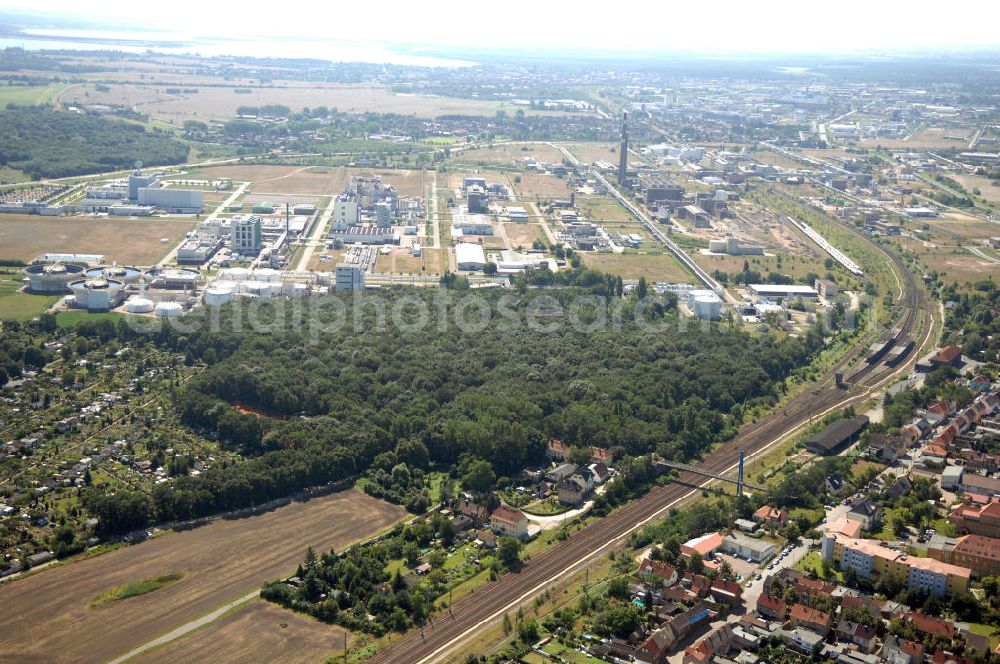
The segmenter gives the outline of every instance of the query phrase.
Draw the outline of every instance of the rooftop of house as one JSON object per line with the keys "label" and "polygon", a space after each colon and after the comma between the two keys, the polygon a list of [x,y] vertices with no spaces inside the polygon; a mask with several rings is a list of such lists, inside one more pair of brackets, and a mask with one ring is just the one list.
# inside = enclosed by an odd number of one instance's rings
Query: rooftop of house
{"label": "rooftop of house", "polygon": [[962,349],[958,346],[954,345],[949,345],[940,349],[936,354],[931,357],[931,360],[935,362],[950,363],[961,356]]}
{"label": "rooftop of house", "polygon": [[491,518],[496,520],[514,525],[516,525],[527,518],[520,510],[505,505],[501,505],[492,512]]}

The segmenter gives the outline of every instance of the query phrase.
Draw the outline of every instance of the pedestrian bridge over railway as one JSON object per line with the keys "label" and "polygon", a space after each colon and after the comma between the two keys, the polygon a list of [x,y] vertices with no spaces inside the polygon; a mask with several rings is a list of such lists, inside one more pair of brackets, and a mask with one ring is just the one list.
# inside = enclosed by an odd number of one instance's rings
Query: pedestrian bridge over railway
{"label": "pedestrian bridge over railway", "polygon": [[730,482],[750,489],[754,491],[762,492],[767,491],[765,487],[747,481],[741,477],[742,473],[734,477],[725,475],[711,471],[699,466],[661,459],[656,462],[661,465],[710,477],[719,480]]}

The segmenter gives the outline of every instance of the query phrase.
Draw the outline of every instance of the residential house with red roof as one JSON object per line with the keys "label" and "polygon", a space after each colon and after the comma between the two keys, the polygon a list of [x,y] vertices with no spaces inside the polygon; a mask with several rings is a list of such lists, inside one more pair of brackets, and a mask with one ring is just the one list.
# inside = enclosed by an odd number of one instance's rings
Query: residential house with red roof
{"label": "residential house with red roof", "polygon": [[492,512],[490,519],[490,527],[497,536],[504,537],[502,536],[512,537],[523,541],[527,539],[528,533],[528,520],[524,513],[517,509],[505,505],[501,505]]}
{"label": "residential house with red roof", "polygon": [[772,507],[768,505],[764,505],[757,510],[753,516],[753,520],[766,526],[775,528],[779,528],[787,525],[789,517],[786,510]]}
{"label": "residential house with red roof", "polygon": [[765,592],[758,597],[756,605],[756,610],[761,616],[774,621],[784,622],[787,612],[787,606],[785,602],[781,597],[773,596]]}
{"label": "residential house with red roof", "polygon": [[664,562],[653,560],[649,558],[644,558],[638,569],[638,573],[640,577],[654,576],[660,579],[663,587],[669,587],[676,584],[679,578],[676,568]]}
{"label": "residential house with red roof", "polygon": [[800,603],[794,605],[791,610],[789,618],[794,627],[802,627],[821,635],[826,636],[830,632],[832,623],[832,617],[827,613],[807,606]]}

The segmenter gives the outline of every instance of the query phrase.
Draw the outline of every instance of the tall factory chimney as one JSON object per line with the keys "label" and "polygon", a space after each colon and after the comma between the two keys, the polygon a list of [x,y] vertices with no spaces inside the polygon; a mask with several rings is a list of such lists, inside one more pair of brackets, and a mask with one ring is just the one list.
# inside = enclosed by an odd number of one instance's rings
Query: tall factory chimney
{"label": "tall factory chimney", "polygon": [[624,187],[626,179],[628,159],[628,136],[627,119],[628,115],[627,110],[623,115],[621,137],[618,174],[618,184]]}

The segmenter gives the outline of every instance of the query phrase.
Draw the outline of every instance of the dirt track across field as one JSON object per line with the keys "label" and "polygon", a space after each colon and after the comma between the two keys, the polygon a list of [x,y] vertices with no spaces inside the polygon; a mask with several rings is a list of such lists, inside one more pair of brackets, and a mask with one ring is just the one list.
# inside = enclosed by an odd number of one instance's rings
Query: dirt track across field
{"label": "dirt track across field", "polygon": [[[221,519],[191,531],[168,533],[144,543],[50,569],[0,587],[0,662],[38,663],[81,662],[106,662],[252,591],[263,582],[293,572],[310,544],[316,551],[338,549],[381,530],[406,515],[401,508],[350,490],[282,507],[261,515],[233,520]],[[131,581],[178,572],[185,577],[165,588],[92,609],[87,604],[101,593]],[[269,643],[266,630],[250,630],[240,637],[248,642],[233,647],[254,649],[253,640]],[[227,627],[221,634],[239,631],[238,627]],[[175,647],[184,648],[183,639]]]}
{"label": "dirt track across field", "polygon": [[318,663],[337,653],[342,653],[345,630],[316,621],[307,616],[289,611],[265,601],[257,599],[210,624],[161,648],[153,650],[137,658],[136,663],[170,662],[177,664],[201,664],[207,662],[214,664],[236,664],[246,662],[267,662],[271,664],[301,664]]}

